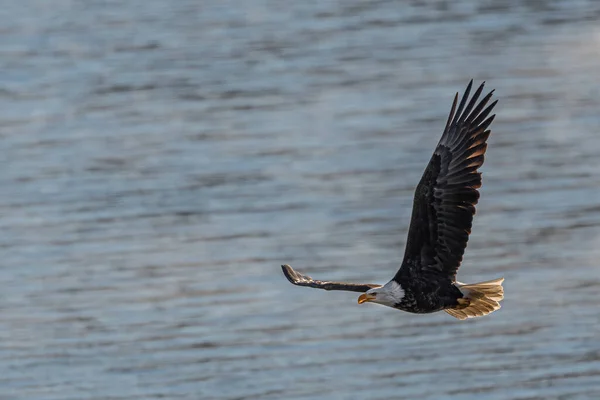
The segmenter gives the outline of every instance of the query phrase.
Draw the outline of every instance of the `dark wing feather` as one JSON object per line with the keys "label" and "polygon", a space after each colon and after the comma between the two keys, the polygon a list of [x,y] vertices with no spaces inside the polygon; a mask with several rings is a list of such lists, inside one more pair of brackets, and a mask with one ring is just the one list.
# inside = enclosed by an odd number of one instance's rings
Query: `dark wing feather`
{"label": "dark wing feather", "polygon": [[395,278],[433,274],[454,281],[464,253],[472,226],[472,220],[479,197],[478,189],[481,185],[481,175],[477,170],[483,163],[490,130],[486,130],[494,119],[495,115],[488,117],[497,101],[485,108],[494,91],[487,94],[477,105],[477,101],[483,90],[484,83],[477,90],[467,105],[467,101],[472,85],[471,80],[456,110],[458,92],[455,97],[444,132],[440,140],[415,192],[412,215],[403,263]]}
{"label": "dark wing feather", "polygon": [[357,284],[351,283],[331,282],[315,280],[308,276],[300,274],[288,265],[282,265],[283,272],[287,279],[294,285],[303,286],[328,290],[350,291],[355,292],[361,292],[363,293],[373,288],[381,287],[381,285],[371,284]]}

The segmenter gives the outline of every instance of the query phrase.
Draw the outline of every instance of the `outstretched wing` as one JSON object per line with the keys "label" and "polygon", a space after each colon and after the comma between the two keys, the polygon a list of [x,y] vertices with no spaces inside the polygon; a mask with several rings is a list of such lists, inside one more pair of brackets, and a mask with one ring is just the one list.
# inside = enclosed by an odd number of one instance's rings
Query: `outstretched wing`
{"label": "outstretched wing", "polygon": [[415,191],[412,215],[403,263],[395,278],[432,274],[454,280],[465,250],[471,229],[473,217],[479,197],[478,189],[481,185],[481,174],[477,171],[484,161],[484,156],[487,146],[486,142],[491,132],[487,129],[496,115],[488,116],[498,101],[484,108],[492,96],[493,90],[477,104],[484,87],[484,82],[477,90],[467,105],[467,101],[472,85],[471,80],[456,110],[458,92],[455,97],[444,132]]}
{"label": "outstretched wing", "polygon": [[304,286],[321,289],[328,290],[350,291],[355,292],[361,292],[363,293],[373,288],[381,287],[381,285],[371,284],[358,284],[350,283],[332,282],[315,280],[308,276],[300,274],[288,265],[282,265],[283,272],[286,277],[293,285]]}

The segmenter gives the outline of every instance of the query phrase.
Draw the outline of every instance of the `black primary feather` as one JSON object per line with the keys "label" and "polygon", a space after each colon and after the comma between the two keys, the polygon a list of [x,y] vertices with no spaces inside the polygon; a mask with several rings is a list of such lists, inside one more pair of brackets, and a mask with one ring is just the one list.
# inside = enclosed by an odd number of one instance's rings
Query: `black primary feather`
{"label": "black primary feather", "polygon": [[413,209],[404,258],[401,267],[394,278],[398,282],[420,279],[430,276],[430,278],[454,281],[467,244],[479,195],[478,189],[481,185],[481,174],[477,171],[484,161],[484,156],[487,146],[486,142],[490,134],[489,126],[496,115],[488,116],[498,101],[495,101],[485,108],[493,93],[493,90],[477,103],[484,87],[483,82],[467,104],[472,85],[472,80],[464,93],[457,110],[458,92],[456,95],[443,134],[415,191]]}
{"label": "black primary feather", "polygon": [[363,293],[373,288],[381,287],[381,285],[373,284],[360,284],[324,281],[315,280],[308,276],[301,274],[288,265],[282,265],[283,272],[287,279],[294,285],[303,286],[328,290],[350,291]]}

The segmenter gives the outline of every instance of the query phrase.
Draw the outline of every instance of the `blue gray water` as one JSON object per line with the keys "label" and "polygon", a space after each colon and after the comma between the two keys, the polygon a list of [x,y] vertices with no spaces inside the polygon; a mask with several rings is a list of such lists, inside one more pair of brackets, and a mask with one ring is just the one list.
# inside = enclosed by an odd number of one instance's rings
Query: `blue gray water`
{"label": "blue gray water", "polygon": [[[1,399],[370,399],[597,399],[600,393],[600,3],[589,1],[541,1],[529,6],[506,1],[321,2],[215,1],[135,1],[5,0],[1,8],[0,63],[0,231],[0,365]],[[506,299],[501,310],[485,318],[460,323],[444,313],[415,316],[375,305],[356,305],[356,294],[325,292],[290,286],[279,271],[283,262],[318,278],[385,283],[401,261],[414,188],[438,139],[455,92],[463,90],[470,78],[487,81],[500,100],[484,171],[482,197],[459,279],[468,283],[505,276]]]}

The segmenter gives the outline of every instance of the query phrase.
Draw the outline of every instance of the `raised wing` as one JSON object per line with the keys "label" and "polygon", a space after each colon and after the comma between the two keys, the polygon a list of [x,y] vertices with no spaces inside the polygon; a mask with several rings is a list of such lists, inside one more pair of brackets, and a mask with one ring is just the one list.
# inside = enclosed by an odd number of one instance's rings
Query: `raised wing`
{"label": "raised wing", "polygon": [[403,263],[395,278],[416,276],[426,274],[434,274],[454,280],[465,250],[471,229],[473,216],[479,197],[478,189],[481,185],[481,174],[477,171],[484,161],[484,156],[487,146],[486,142],[491,131],[487,129],[496,115],[488,116],[498,101],[484,108],[492,96],[493,90],[477,104],[484,87],[484,83],[477,89],[470,101],[466,105],[472,85],[471,80],[456,110],[458,92],[455,97],[444,132],[416,189],[411,220]]}
{"label": "raised wing", "polygon": [[363,293],[373,288],[381,287],[381,285],[373,284],[358,284],[350,283],[332,282],[315,280],[308,276],[300,274],[288,265],[282,265],[283,272],[287,279],[294,285],[303,286],[327,290],[335,290],[344,291],[361,292]]}

